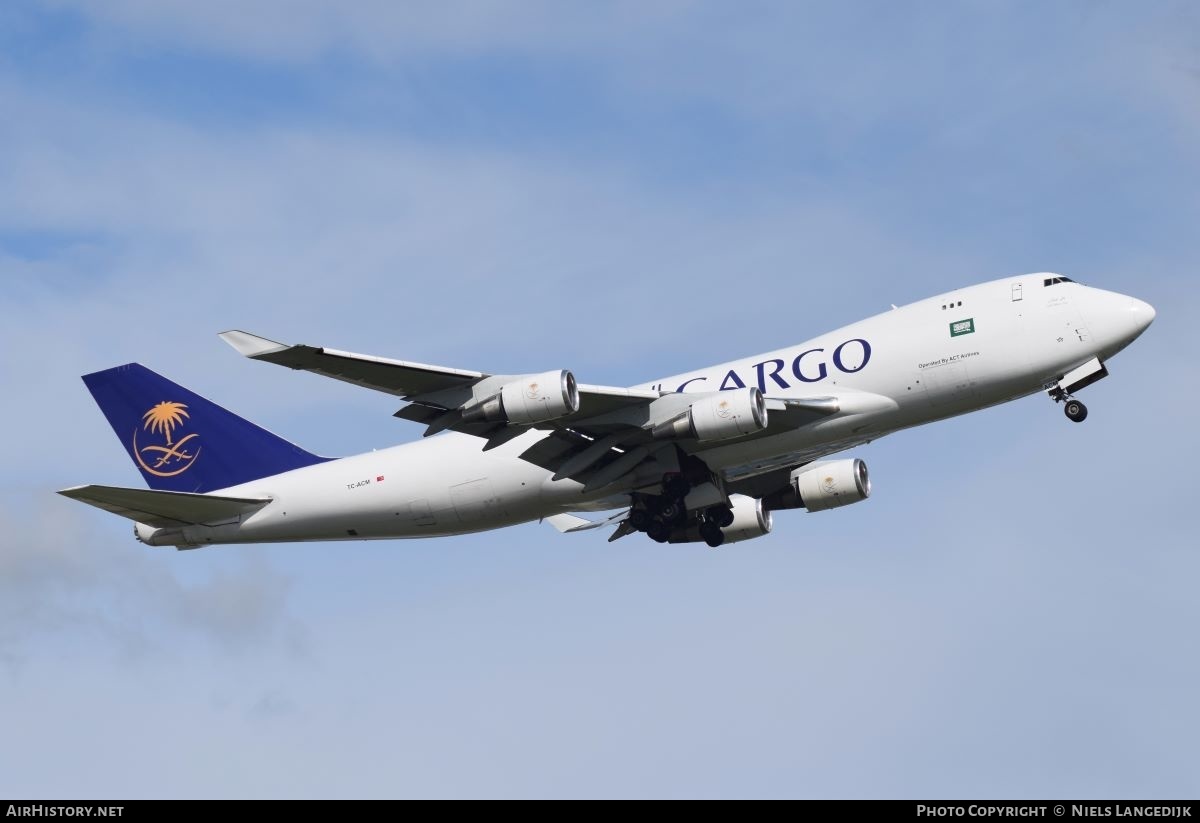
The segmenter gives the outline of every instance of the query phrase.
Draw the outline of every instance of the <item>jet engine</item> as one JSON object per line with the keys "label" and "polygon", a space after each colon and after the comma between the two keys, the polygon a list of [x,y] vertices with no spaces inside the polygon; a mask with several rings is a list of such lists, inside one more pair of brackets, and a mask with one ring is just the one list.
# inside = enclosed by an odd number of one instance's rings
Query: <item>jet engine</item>
{"label": "jet engine", "polygon": [[652,434],[655,439],[673,439],[694,438],[702,442],[728,439],[760,431],[767,427],[767,410],[761,391],[754,387],[741,390],[709,393],[696,400],[682,413],[653,427]]}
{"label": "jet engine", "polygon": [[578,411],[581,402],[576,381],[571,372],[565,369],[533,375],[526,375],[504,385],[498,393],[463,410],[463,422],[501,422],[525,425],[532,425],[563,417]]}
{"label": "jet engine", "polygon": [[864,500],[870,495],[871,487],[869,475],[864,460],[852,459],[812,463],[793,471],[790,478],[791,488],[799,498],[799,504],[811,512],[835,508]]}

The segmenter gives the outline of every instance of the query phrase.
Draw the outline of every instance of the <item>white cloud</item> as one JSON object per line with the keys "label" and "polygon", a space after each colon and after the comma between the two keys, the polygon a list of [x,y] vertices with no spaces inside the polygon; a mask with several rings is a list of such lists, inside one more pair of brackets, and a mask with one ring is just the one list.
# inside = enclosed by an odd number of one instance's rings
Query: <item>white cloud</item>
{"label": "white cloud", "polygon": [[20,508],[11,492],[0,516],[6,530],[0,552],[0,658],[16,677],[46,646],[71,648],[73,654],[96,653],[142,663],[153,663],[194,652],[238,655],[252,651],[285,657],[303,652],[306,631],[287,609],[289,579],[251,555],[197,558],[189,567],[184,558],[163,557],[175,552],[149,550],[134,541],[131,524],[107,520],[98,528],[93,513],[43,493],[29,496]]}

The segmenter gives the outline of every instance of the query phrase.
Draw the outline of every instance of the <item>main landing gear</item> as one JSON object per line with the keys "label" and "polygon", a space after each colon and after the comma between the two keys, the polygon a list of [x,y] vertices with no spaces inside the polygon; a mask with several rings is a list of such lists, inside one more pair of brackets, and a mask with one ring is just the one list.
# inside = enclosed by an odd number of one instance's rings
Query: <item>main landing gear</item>
{"label": "main landing gear", "polygon": [[1061,389],[1056,389],[1050,393],[1051,398],[1056,402],[1064,402],[1064,412],[1067,418],[1076,423],[1084,422],[1088,415],[1088,409],[1082,402],[1076,399]]}
{"label": "main landing gear", "polygon": [[721,528],[732,524],[734,517],[732,511],[728,506],[719,505],[708,508],[705,512],[699,526],[699,535],[710,548],[717,548],[725,542],[725,536]]}
{"label": "main landing gear", "polygon": [[691,487],[687,480],[679,475],[671,475],[663,479],[663,494],[659,496],[647,496],[631,510],[628,521],[634,529],[645,532],[654,542],[667,543],[672,532],[683,520],[686,513],[683,501]]}
{"label": "main landing gear", "polygon": [[[690,517],[684,500],[693,489],[695,483],[708,482],[707,468],[701,465],[690,467],[692,477],[682,472],[666,474],[662,480],[662,495],[647,495],[637,500],[628,517],[628,523],[633,529],[645,532],[654,542],[665,543],[674,537],[678,540],[688,527]],[[734,513],[728,504],[721,502],[693,512],[699,537],[709,546],[715,548],[723,544],[725,537],[722,529],[733,523]],[[690,539],[696,540],[694,531]]]}

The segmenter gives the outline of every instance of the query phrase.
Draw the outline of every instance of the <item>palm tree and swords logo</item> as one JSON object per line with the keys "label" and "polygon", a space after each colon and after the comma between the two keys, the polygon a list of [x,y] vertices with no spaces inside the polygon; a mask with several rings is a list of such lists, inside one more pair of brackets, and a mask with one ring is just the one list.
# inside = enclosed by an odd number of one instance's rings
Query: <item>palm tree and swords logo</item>
{"label": "palm tree and swords logo", "polygon": [[150,408],[143,416],[143,428],[152,434],[162,435],[166,444],[155,444],[138,447],[138,429],[134,428],[133,451],[136,461],[144,471],[159,477],[171,477],[182,473],[192,466],[200,453],[200,446],[193,444],[194,451],[188,451],[188,444],[198,437],[198,433],[188,434],[177,441],[172,441],[176,428],[184,428],[190,416],[185,403],[164,401]]}

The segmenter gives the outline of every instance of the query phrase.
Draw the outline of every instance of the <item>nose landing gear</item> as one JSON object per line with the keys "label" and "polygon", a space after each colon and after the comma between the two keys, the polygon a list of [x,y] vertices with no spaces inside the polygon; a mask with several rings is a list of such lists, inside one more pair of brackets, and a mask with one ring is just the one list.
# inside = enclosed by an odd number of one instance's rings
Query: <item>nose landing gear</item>
{"label": "nose landing gear", "polygon": [[1082,422],[1086,419],[1088,412],[1087,407],[1080,401],[1074,399],[1070,399],[1066,401],[1064,408],[1065,415],[1072,421],[1077,423]]}
{"label": "nose landing gear", "polygon": [[1085,405],[1073,397],[1072,393],[1092,384],[1109,375],[1105,365],[1094,356],[1091,360],[1065,374],[1060,380],[1045,387],[1051,399],[1057,402],[1063,402],[1065,415],[1072,421],[1078,423],[1086,419],[1088,411]]}
{"label": "nose landing gear", "polygon": [[1084,422],[1088,415],[1088,409],[1082,402],[1076,399],[1061,388],[1057,388],[1049,392],[1050,396],[1056,402],[1064,402],[1064,412],[1067,418],[1076,423]]}

